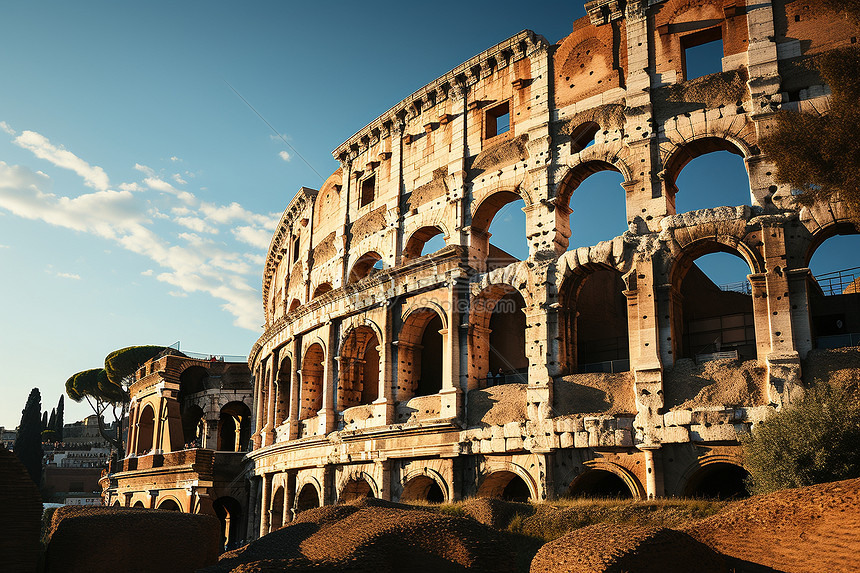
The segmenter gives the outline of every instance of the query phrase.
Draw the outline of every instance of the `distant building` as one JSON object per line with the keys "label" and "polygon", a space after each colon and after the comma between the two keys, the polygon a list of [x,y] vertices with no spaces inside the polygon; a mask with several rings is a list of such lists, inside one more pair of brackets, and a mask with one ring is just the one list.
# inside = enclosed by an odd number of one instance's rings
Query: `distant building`
{"label": "distant building", "polygon": [[[99,431],[98,418],[96,415],[89,415],[84,420],[64,425],[63,436],[63,443],[67,445],[83,445],[92,446],[109,447],[109,442],[102,437]],[[116,435],[116,422],[109,423],[105,423],[108,435]]]}
{"label": "distant building", "polygon": [[6,429],[5,427],[0,426],[0,442],[7,450],[12,451],[14,448],[14,443],[16,439],[17,435],[17,430]]}

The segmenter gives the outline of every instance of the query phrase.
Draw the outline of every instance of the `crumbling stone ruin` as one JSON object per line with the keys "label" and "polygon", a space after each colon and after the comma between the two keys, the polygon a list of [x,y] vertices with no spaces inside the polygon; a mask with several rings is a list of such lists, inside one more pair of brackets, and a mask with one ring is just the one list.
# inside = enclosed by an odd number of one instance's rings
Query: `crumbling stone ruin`
{"label": "crumbling stone ruin", "polygon": [[225,361],[223,357],[191,357],[178,351],[150,360],[139,369],[129,390],[131,398],[126,444],[127,456],[121,460],[113,460],[101,480],[104,505],[112,507],[160,509],[216,516],[221,524],[221,550],[243,540],[247,519],[248,492],[243,478],[244,461],[251,435],[252,382],[247,363]]}
{"label": "crumbling stone ruin", "polygon": [[[586,4],[588,16],[574,22],[571,34],[553,46],[535,32],[523,31],[461,64],[388,109],[332,152],[341,165],[318,190],[302,187],[289,203],[271,241],[263,276],[264,330],[248,359],[254,386],[247,457],[248,497],[229,512],[243,524],[230,538],[253,539],[280,528],[302,510],[368,497],[397,501],[449,501],[469,496],[541,501],[564,495],[621,495],[635,498],[732,493],[741,488],[744,473],[738,436],[803,393],[801,363],[825,345],[835,297],[860,297],[853,290],[826,293],[807,268],[811,258],[833,235],[856,233],[848,207],[839,201],[799,208],[758,145],[780,109],[825,110],[829,89],[803,64],[817,53],[857,42],[858,27],[820,2],[640,1],[595,0]],[[173,377],[142,377],[135,387],[130,440],[137,458],[112,478],[111,503],[157,507],[168,491],[182,511],[209,511],[216,496],[204,475],[194,477],[206,450],[175,464],[171,478],[147,466],[145,450],[172,452],[184,441],[180,366],[148,365]],[[741,156],[749,179],[748,202],[677,213],[678,176],[690,161],[717,150]],[[594,245],[569,249],[577,230],[569,224],[578,186],[602,170],[621,174],[628,231]],[[490,225],[504,205],[524,202],[529,257],[519,260],[490,243]],[[695,266],[696,258],[715,252],[734,254],[749,267],[747,289],[724,292]],[[694,79],[687,69],[687,50],[718,40],[723,44],[716,72]],[[846,332],[860,332],[859,312],[839,315]],[[442,237],[445,247],[427,250],[428,241]]]}

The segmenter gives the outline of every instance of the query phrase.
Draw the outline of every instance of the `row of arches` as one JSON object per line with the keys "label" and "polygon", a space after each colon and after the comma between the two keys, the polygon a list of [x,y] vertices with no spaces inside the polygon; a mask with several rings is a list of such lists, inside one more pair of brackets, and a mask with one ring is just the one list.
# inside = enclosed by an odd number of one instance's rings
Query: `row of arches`
{"label": "row of arches", "polygon": [[[738,499],[749,495],[746,485],[748,474],[741,466],[722,461],[703,465],[692,473],[680,493],[681,497],[712,499]],[[628,472],[622,470],[612,471],[608,469],[588,468],[574,478],[568,486],[564,496],[570,498],[609,499],[640,499],[645,496],[641,486]],[[476,496],[480,498],[492,498],[516,502],[525,502],[537,500],[536,486],[528,476],[512,470],[497,470],[484,475],[477,487]],[[411,477],[403,483],[397,501],[401,503],[423,503],[438,504],[452,501],[449,487],[440,476],[433,474],[424,474]],[[283,527],[289,510],[296,513],[321,506],[321,494],[316,483],[307,481],[298,489],[293,508],[286,508],[286,489],[282,484],[274,489],[271,500],[272,530]],[[379,497],[379,491],[371,478],[359,475],[345,481],[337,495],[337,503],[347,503],[362,499]]]}
{"label": "row of arches", "polygon": [[[236,401],[225,404],[220,410],[213,437],[207,434],[208,426],[204,411],[198,404],[180,402],[181,438],[171,436],[170,443],[171,451],[197,447],[212,449],[219,451],[238,452],[246,451],[251,437],[251,415],[249,407],[243,402]],[[135,424],[134,441],[130,444],[129,451],[137,455],[144,455],[156,449],[158,430],[156,414],[153,404],[145,404],[137,413]],[[159,421],[163,425],[167,425],[166,421]]]}

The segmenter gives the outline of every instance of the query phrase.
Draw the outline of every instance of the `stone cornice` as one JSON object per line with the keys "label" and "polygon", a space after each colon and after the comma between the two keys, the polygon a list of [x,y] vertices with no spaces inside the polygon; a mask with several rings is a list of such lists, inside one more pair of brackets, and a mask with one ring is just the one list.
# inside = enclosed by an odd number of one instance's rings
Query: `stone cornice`
{"label": "stone cornice", "polygon": [[318,190],[305,187],[301,187],[286,208],[277,226],[269,247],[264,268],[262,288],[264,311],[268,300],[268,293],[274,273],[283,255],[282,245],[285,238],[290,235],[294,223],[299,216],[316,197]]}
{"label": "stone cornice", "polygon": [[365,149],[382,134],[389,134],[393,127],[403,123],[408,116],[418,116],[417,110],[428,110],[455,93],[461,93],[470,86],[480,81],[487,71],[501,66],[501,62],[509,65],[526,57],[534,51],[548,48],[549,44],[545,38],[530,30],[523,31],[473,57],[415,92],[395,105],[356,133],[332,152],[334,158],[342,162]]}

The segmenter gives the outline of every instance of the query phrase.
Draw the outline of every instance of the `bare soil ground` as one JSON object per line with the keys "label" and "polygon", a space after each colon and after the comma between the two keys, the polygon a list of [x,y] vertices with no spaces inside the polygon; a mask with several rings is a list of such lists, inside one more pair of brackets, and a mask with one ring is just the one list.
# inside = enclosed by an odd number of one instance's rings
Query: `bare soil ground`
{"label": "bare soil ground", "polygon": [[775,571],[788,573],[839,572],[849,573],[860,571],[860,478],[801,488],[785,490],[737,502],[715,516],[691,524],[683,530],[696,539],[731,558],[730,563],[739,572]]}

